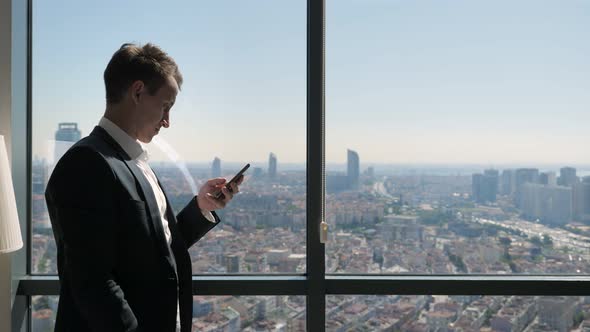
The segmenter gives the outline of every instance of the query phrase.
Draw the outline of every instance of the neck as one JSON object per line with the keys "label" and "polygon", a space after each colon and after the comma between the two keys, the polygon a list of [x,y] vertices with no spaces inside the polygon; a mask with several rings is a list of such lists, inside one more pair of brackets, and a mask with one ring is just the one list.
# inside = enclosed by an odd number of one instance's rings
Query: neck
{"label": "neck", "polygon": [[116,105],[108,105],[105,111],[104,117],[111,121],[124,131],[131,137],[135,139],[138,139],[137,129],[129,111],[122,108]]}

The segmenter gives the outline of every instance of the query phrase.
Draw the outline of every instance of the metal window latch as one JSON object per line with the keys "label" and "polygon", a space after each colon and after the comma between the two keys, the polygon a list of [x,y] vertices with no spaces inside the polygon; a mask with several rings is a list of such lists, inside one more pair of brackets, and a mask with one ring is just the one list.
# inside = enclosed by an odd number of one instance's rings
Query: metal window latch
{"label": "metal window latch", "polygon": [[328,240],[328,224],[324,221],[323,220],[320,224],[320,243],[325,244]]}

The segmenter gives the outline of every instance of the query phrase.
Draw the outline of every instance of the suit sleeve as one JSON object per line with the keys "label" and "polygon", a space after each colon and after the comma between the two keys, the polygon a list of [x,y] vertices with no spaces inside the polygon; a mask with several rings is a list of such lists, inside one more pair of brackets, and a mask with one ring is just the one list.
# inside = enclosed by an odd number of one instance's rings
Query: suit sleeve
{"label": "suit sleeve", "polygon": [[51,177],[46,192],[46,199],[58,245],[62,252],[62,263],[60,277],[92,331],[107,331],[120,332],[135,331],[137,327],[137,320],[113,274],[114,269],[117,264],[119,236],[118,219],[118,208],[115,194],[116,186],[116,178],[109,165],[101,155],[89,148],[83,147],[75,147],[66,154],[58,164]]}
{"label": "suit sleeve", "polygon": [[220,220],[218,216],[215,212],[212,212],[216,222],[214,223],[210,221],[202,214],[197,202],[197,196],[195,196],[176,217],[179,230],[186,244],[188,249],[218,224]]}

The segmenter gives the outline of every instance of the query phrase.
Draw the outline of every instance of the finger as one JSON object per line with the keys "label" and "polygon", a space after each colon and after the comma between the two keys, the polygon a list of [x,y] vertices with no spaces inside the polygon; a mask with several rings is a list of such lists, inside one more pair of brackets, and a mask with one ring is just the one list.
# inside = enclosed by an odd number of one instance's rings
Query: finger
{"label": "finger", "polygon": [[224,178],[213,178],[215,179],[211,179],[206,182],[206,185],[210,187],[217,187],[224,184],[226,181],[226,179]]}
{"label": "finger", "polygon": [[233,194],[235,195],[235,194],[239,193],[239,188],[237,184],[235,183],[231,183],[230,187]]}
{"label": "finger", "polygon": [[226,197],[222,200],[225,202],[229,202],[233,197],[233,193],[230,190],[223,186],[222,191],[225,196]]}
{"label": "finger", "polygon": [[217,207],[217,209],[222,209],[226,206],[226,202],[225,200],[226,198],[222,199],[214,199]]}
{"label": "finger", "polygon": [[243,181],[245,178],[246,177],[242,174],[238,180],[237,182],[236,180],[237,185],[240,185]]}

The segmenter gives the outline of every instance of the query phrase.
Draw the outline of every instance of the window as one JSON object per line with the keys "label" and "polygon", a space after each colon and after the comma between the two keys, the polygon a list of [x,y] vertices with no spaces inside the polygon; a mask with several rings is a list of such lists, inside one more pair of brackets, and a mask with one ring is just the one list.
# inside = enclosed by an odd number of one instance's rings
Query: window
{"label": "window", "polygon": [[582,41],[590,25],[586,13],[588,6],[579,2],[489,1],[482,2],[398,1],[351,1],[327,1],[326,100],[327,220],[333,230],[327,247],[326,271],[334,273],[419,274],[589,274],[590,270],[588,251],[590,239],[588,228],[590,203],[590,159],[585,147],[590,135],[584,124],[590,119],[588,60],[590,47]]}
{"label": "window", "polygon": [[128,2],[124,4],[114,1],[91,5],[70,1],[53,2],[33,1],[32,137],[32,273],[57,274],[56,249],[44,197],[45,185],[57,160],[72,144],[92,131],[105,111],[103,72],[112,54],[125,42],[154,43],[160,46],[176,60],[184,77],[184,83],[171,112],[171,128],[160,133],[148,147],[151,165],[161,182],[175,211],[180,212],[207,179],[223,176],[229,179],[246,163],[252,164],[239,197],[226,209],[219,212],[223,222],[191,249],[194,273],[305,273],[306,172],[305,103],[305,3],[301,1],[278,5],[265,2],[216,1],[208,4],[183,1],[165,3]]}

